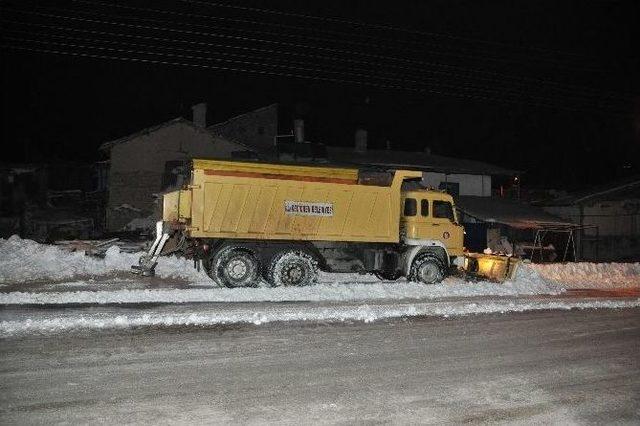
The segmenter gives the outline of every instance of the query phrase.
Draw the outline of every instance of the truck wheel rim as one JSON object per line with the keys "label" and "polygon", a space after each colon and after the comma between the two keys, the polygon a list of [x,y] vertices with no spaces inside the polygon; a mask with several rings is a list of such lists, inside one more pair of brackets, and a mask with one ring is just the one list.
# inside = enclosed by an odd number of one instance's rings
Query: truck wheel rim
{"label": "truck wheel rim", "polygon": [[292,265],[284,271],[284,274],[287,284],[296,285],[300,284],[303,280],[304,276],[304,271],[300,265]]}
{"label": "truck wheel rim", "polygon": [[432,283],[437,281],[439,273],[438,267],[432,263],[428,262],[423,265],[420,269],[419,274],[420,276],[420,280],[426,283]]}
{"label": "truck wheel rim", "polygon": [[248,270],[247,264],[241,259],[232,259],[228,264],[226,268],[227,275],[234,280],[239,280],[243,279],[246,275]]}

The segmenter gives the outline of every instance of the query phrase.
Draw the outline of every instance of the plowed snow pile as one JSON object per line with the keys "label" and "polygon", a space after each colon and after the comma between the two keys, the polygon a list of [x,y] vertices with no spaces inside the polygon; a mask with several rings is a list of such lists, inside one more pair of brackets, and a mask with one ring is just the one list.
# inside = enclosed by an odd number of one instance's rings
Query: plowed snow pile
{"label": "plowed snow pile", "polygon": [[[81,252],[69,252],[57,246],[41,244],[14,235],[8,239],[0,239],[0,283],[10,283],[34,281],[58,281],[81,277],[91,277],[111,274],[117,272],[130,271],[130,267],[138,262],[139,254],[123,253],[116,245],[109,248],[104,259],[90,257]],[[175,257],[166,257],[160,259],[156,272],[158,276],[165,278],[179,278],[189,280],[204,280],[209,278],[203,273],[198,273],[192,266],[192,262]]]}
{"label": "plowed snow pile", "polygon": [[600,263],[578,262],[580,263],[552,264],[531,264],[530,267],[536,271],[540,276],[548,280],[559,283],[566,288],[625,288],[640,287],[640,263]]}
{"label": "plowed snow pile", "polygon": [[[137,263],[139,254],[123,253],[115,246],[109,248],[104,259],[89,257],[79,252],[71,253],[56,246],[44,245],[14,236],[8,239],[0,239],[0,283],[53,282],[73,281],[74,286],[51,291],[13,292],[0,294],[0,303],[120,303],[165,302],[179,303],[196,302],[325,301],[346,301],[418,299],[483,296],[505,296],[562,293],[565,288],[586,287],[631,287],[640,285],[640,264],[592,264],[588,263],[541,265],[521,264],[515,279],[501,284],[486,282],[466,282],[459,278],[449,277],[442,284],[428,286],[401,280],[394,282],[381,282],[369,275],[321,273],[318,285],[298,288],[266,288],[264,283],[260,287],[235,289],[217,288],[205,274],[194,269],[191,261],[175,257],[161,257],[156,272],[158,277],[180,279],[204,288],[164,288],[160,289],[130,288],[127,284],[117,287],[109,276],[130,271],[130,265]],[[108,277],[98,288],[91,282],[92,277]],[[75,288],[81,287],[83,291],[68,291]],[[143,277],[135,282],[146,283]]]}

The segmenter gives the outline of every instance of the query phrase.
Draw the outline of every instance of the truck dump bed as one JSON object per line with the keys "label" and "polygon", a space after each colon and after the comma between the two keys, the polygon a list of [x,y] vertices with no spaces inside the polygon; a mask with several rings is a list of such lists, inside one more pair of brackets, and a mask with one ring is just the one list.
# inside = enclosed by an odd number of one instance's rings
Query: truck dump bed
{"label": "truck dump bed", "polygon": [[420,177],[422,173],[413,171],[396,171],[391,184],[383,186],[359,183],[358,170],[354,169],[205,160],[193,160],[192,183],[187,189],[165,195],[163,221],[184,223],[191,237],[202,238],[230,238],[372,242],[399,242],[399,235],[401,186],[403,179]]}

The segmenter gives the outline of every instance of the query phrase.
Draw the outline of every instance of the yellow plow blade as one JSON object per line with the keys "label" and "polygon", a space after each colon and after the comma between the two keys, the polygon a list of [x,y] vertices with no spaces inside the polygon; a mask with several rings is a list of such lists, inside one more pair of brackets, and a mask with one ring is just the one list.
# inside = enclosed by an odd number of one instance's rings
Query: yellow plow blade
{"label": "yellow plow blade", "polygon": [[503,282],[514,278],[518,267],[520,263],[520,259],[508,256],[487,254],[471,253],[465,254],[464,272],[469,275],[498,282]]}

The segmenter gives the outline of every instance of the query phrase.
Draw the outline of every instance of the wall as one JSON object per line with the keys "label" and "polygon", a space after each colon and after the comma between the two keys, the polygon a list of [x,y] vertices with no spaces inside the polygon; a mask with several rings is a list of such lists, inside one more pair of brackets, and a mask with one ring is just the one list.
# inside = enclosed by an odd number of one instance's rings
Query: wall
{"label": "wall", "polygon": [[107,230],[112,231],[119,231],[134,218],[141,218],[156,214],[156,206],[154,194],[161,191],[162,179],[165,169],[165,162],[173,160],[188,160],[195,157],[212,158],[231,158],[231,151],[244,150],[242,146],[214,137],[207,130],[199,129],[186,122],[177,122],[168,126],[113,146],[110,153],[109,196],[107,211]]}
{"label": "wall", "polygon": [[452,182],[459,183],[460,192],[459,196],[491,196],[491,176],[485,175],[463,174],[448,174],[432,172],[423,172],[423,184],[438,189],[441,182]]}
{"label": "wall", "polygon": [[580,241],[583,260],[590,260],[607,261],[640,260],[640,199],[628,199],[626,200],[604,201],[582,206],[553,206],[545,207],[546,211],[579,224],[597,226],[597,228],[589,228],[580,233]]}
{"label": "wall", "polygon": [[211,126],[211,129],[216,133],[229,140],[234,141],[265,151],[269,151],[274,150],[274,139],[277,134],[278,114],[278,108],[277,103],[269,106],[235,117],[225,122]]}

